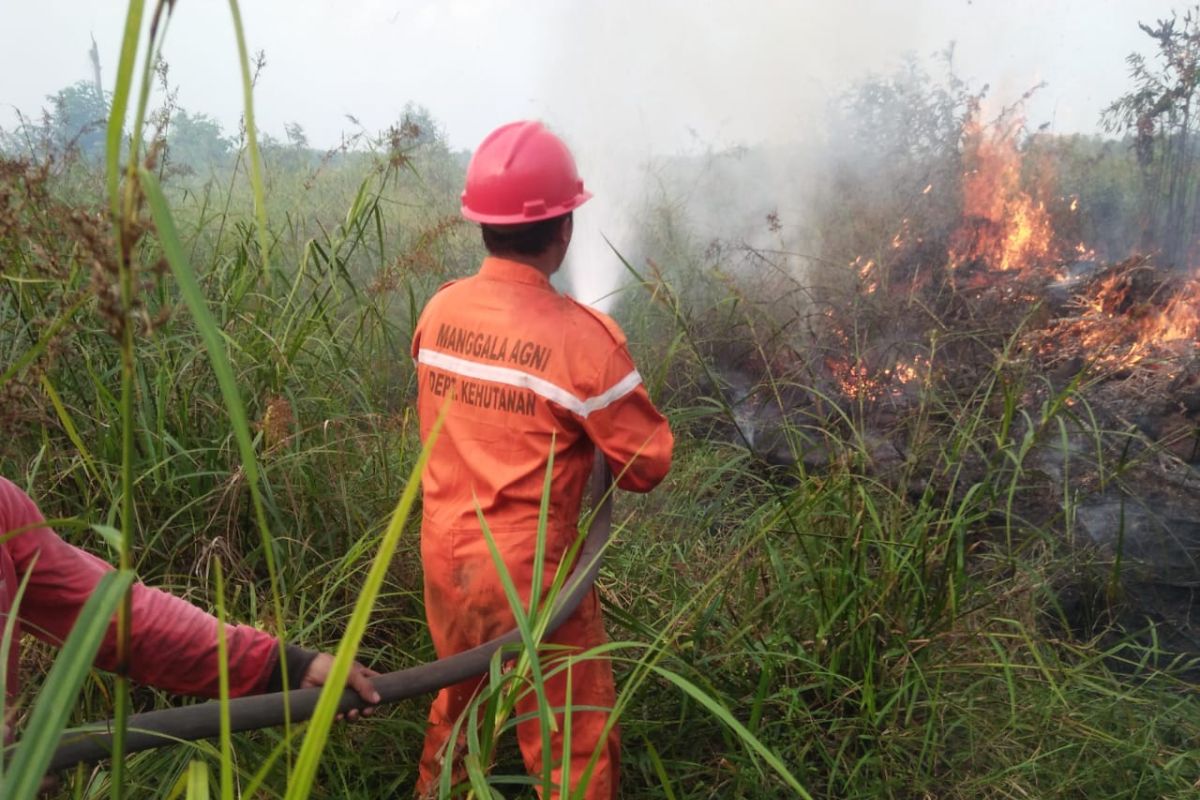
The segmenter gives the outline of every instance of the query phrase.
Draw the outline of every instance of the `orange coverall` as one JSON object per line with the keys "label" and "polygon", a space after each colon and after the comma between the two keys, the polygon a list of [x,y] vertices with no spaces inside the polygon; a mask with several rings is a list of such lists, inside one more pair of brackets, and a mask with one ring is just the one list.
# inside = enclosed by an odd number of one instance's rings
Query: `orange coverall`
{"label": "orange coverall", "polygon": [[[542,272],[519,262],[489,257],[475,276],[446,285],[431,298],[416,327],[411,351],[418,367],[418,407],[423,441],[450,397],[445,421],[423,476],[424,512],[421,541],[427,618],[438,657],[453,655],[508,631],[516,625],[476,515],[477,502],[524,602],[529,603],[540,504],[549,452],[553,444],[554,460],[542,588],[549,587],[558,564],[576,538],[582,496],[593,462],[594,445],[600,447],[621,488],[645,492],[657,485],[669,470],[674,439],[667,423],[652,403],[633,364],[620,328],[608,317],[556,292]],[[476,678],[441,691],[431,707],[417,793],[436,788],[452,726],[467,707],[482,681]],[[572,665],[571,698],[573,707],[611,708],[616,697],[610,662],[590,658]],[[595,589],[548,641],[585,650],[607,641]],[[573,712],[570,767],[572,788],[597,747],[608,715],[598,710]],[[586,798],[615,798],[618,784],[619,738],[614,726],[593,771]],[[540,775],[544,746],[537,718],[517,726],[519,743],[530,774]],[[565,705],[567,682],[565,670],[546,682],[547,701],[556,709]],[[561,785],[562,714],[550,743],[554,784]],[[532,696],[518,706],[517,714],[533,714],[537,700]]]}

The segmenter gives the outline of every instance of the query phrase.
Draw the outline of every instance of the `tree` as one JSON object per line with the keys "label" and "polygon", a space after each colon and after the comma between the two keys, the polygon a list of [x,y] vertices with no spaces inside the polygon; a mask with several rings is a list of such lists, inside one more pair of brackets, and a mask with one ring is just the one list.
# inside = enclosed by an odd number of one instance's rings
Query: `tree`
{"label": "tree", "polygon": [[109,103],[107,94],[98,89],[94,81],[81,80],[47,97],[48,105],[43,109],[39,122],[19,113],[19,124],[11,131],[0,131],[0,150],[39,160],[46,158],[74,160],[76,156],[93,165],[102,164],[106,145],[106,131]]}
{"label": "tree", "polygon": [[[928,60],[909,56],[891,73],[868,75],[839,97],[834,108],[829,154],[821,168],[824,175],[810,184],[815,212],[812,217],[814,235],[822,239],[825,256],[835,261],[874,257],[878,240],[899,235],[904,241],[934,243],[947,241],[959,224],[962,213],[962,145],[966,124],[976,117],[984,88],[975,92],[955,73],[953,45]],[[892,248],[885,255],[909,259],[909,249]],[[922,252],[916,260],[937,262],[945,257]]]}
{"label": "tree", "polygon": [[108,98],[98,90],[93,81],[79,81],[47,97],[51,105],[46,114],[48,144],[61,153],[73,150],[90,160],[103,158],[106,144],[106,129],[109,107]]}
{"label": "tree", "polygon": [[285,135],[290,146],[300,150],[305,150],[309,149],[309,141],[307,135],[302,126],[299,122],[291,122],[284,125],[285,131]]}
{"label": "tree", "polygon": [[1127,57],[1134,89],[1113,102],[1102,115],[1102,123],[1109,132],[1131,134],[1142,179],[1142,249],[1160,249],[1167,263],[1182,266],[1188,263],[1191,244],[1196,240],[1198,228],[1196,190],[1197,134],[1200,122],[1200,5],[1152,25],[1139,22],[1139,27],[1156,42],[1158,51],[1153,61],[1136,52]]}
{"label": "tree", "polygon": [[219,123],[207,114],[202,113],[192,114],[180,108],[171,117],[167,132],[168,157],[173,163],[187,166],[196,170],[204,169],[208,170],[226,164],[233,150],[233,143],[225,136]]}

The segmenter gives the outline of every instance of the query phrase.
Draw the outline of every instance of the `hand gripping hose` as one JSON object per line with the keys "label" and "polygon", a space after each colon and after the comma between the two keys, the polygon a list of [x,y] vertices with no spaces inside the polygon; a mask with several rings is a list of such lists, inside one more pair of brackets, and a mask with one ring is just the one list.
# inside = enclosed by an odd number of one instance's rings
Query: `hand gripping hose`
{"label": "hand gripping hose", "polygon": [[[520,642],[520,632],[515,630],[464,652],[426,664],[373,677],[372,682],[385,704],[431,692],[487,672],[493,655],[504,646]],[[602,551],[611,531],[611,474],[600,457],[591,477],[591,497],[595,509],[589,534],[581,549],[576,566],[555,603],[547,633],[552,633],[572,614],[590,590],[599,572]],[[184,741],[214,738],[220,734],[221,705],[217,700],[203,703],[136,714],[129,716],[124,749],[128,754]],[[292,723],[310,719],[319,698],[321,687],[242,697],[228,702],[231,731],[236,732],[283,725],[287,703]],[[112,747],[112,720],[97,725],[64,731],[49,767],[51,772],[108,758]],[[345,689],[337,707],[340,713],[368,705],[355,691]]]}

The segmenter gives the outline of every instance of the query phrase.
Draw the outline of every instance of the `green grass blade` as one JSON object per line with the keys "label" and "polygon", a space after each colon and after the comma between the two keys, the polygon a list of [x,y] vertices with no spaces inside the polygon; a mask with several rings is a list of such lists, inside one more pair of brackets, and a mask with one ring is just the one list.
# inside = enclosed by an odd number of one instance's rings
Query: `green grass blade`
{"label": "green grass blade", "polygon": [[36,797],[42,779],[68,720],[81,686],[89,671],[118,604],[132,584],[133,574],[114,571],[104,575],[84,605],[74,626],[52,667],[31,714],[29,723],[13,758],[10,769],[0,786],[0,796],[8,800],[27,800]]}
{"label": "green grass blade", "polygon": [[127,14],[122,46],[106,131],[106,171],[110,210],[115,221],[120,215],[120,155],[123,130],[132,84],[132,79],[144,9],[144,0],[131,0]]}
{"label": "green grass blade", "polygon": [[[290,751],[291,743],[290,739],[296,737],[303,730],[301,726],[296,726],[290,732],[285,734],[262,761],[258,769],[247,783],[241,797],[254,798],[267,795],[267,789],[263,788],[269,774],[285,751]],[[271,791],[271,797],[278,797],[278,792]]]}
{"label": "green grass blade", "polygon": [[231,726],[229,714],[229,658],[225,622],[226,618],[223,568],[220,558],[215,558],[214,563],[216,590],[218,659],[219,699],[221,705],[220,728],[220,762],[221,766],[220,779],[222,800],[234,800],[234,795]]}
{"label": "green grass blade", "polygon": [[546,537],[548,529],[548,519],[549,501],[552,490],[552,482],[556,436],[552,433],[549,456],[546,467],[538,518],[538,534],[535,552],[533,571],[534,579],[530,588],[530,602],[528,612],[530,616],[534,615],[539,607],[542,587],[542,582],[541,578],[544,565]]}
{"label": "green grass blade", "polygon": [[[0,637],[0,687],[7,687],[9,683],[8,667],[9,661],[9,656],[16,630],[16,626],[20,607],[25,591],[36,564],[37,557],[35,555],[22,578],[13,597],[6,614],[2,637]],[[0,720],[7,720],[7,691],[0,692]],[[0,752],[0,783],[3,782],[4,770],[6,755]]]}
{"label": "green grass blade", "polygon": [[226,352],[226,343],[221,334],[220,329],[208,308],[207,300],[186,257],[171,213],[156,177],[150,172],[142,171],[141,175],[151,213],[166,259],[179,285],[184,301],[195,319],[198,331],[208,351],[231,421],[252,492],[256,490],[259,480],[258,470],[249,423]]}
{"label": "green grass blade", "polygon": [[723,706],[702,689],[677,673],[658,666],[652,666],[653,671],[673,684],[705,708],[715,717],[737,734],[745,746],[754,752],[768,764],[798,795],[806,800],[812,800],[811,796],[775,754],[761,743],[756,737]]}
{"label": "green grass blade", "polygon": [[443,417],[439,416],[419,456],[383,537],[338,647],[334,661],[309,724],[288,785],[286,800],[304,800],[312,790],[318,765],[328,737],[347,678],[396,548],[420,489],[420,479],[442,425]]}
{"label": "green grass blade", "polygon": [[[511,610],[521,635],[523,650],[514,669],[516,674],[522,674],[525,669],[529,669],[537,699],[542,736],[547,737],[556,728],[545,691],[545,683],[537,650],[540,639],[536,638],[532,620],[525,612],[516,587],[500,553],[479,505],[476,500],[476,514]],[[514,692],[507,705],[513,707],[517,699]],[[549,770],[544,770],[544,782],[548,782]],[[533,582],[540,582],[541,575],[533,575]],[[545,531],[539,531],[539,538],[545,539]],[[538,544],[539,549],[545,546],[543,542]],[[544,759],[544,763],[548,765],[549,759]]]}
{"label": "green grass blade", "polygon": [[59,333],[74,316],[77,311],[89,300],[90,296],[85,294],[77,300],[45,329],[34,345],[26,350],[7,367],[0,375],[0,388],[22,370],[34,362],[47,348]]}
{"label": "green grass blade", "polygon": [[195,320],[196,326],[210,358],[238,447],[262,544],[270,581],[279,643],[279,658],[285,659],[283,628],[284,620],[281,595],[272,539],[261,495],[259,470],[249,423],[231,364],[225,350],[225,342],[189,261],[186,257],[171,213],[155,174],[143,169],[140,173],[143,188],[166,260],[179,285],[184,300]]}
{"label": "green grass blade", "polygon": [[194,760],[189,763],[186,800],[209,800],[210,796],[209,785],[209,771],[204,761]]}
{"label": "green grass blade", "polygon": [[99,475],[94,458],[80,436],[72,418],[50,379],[44,373],[41,377],[41,382],[43,389],[50,400],[57,416],[72,444],[83,460],[85,469],[93,480],[99,480]]}
{"label": "green grass blade", "polygon": [[[573,683],[572,658],[564,658],[566,670],[565,692],[562,711],[563,719],[562,744],[561,751],[560,783],[558,790],[560,794],[568,792],[572,784],[572,766],[573,762],[572,753],[573,719]],[[542,759],[548,765],[551,759]]]}
{"label": "green grass blade", "polygon": [[269,264],[269,246],[262,164],[258,146],[253,104],[253,81],[240,11],[237,0],[228,0],[234,25],[241,71],[247,144],[250,157],[250,178],[253,189],[258,241],[260,252],[261,268],[265,274]]}
{"label": "green grass blade", "polygon": [[658,777],[663,794],[666,800],[677,800],[671,782],[661,758],[653,744],[649,739],[643,737],[643,743],[646,748],[646,752],[650,760],[656,776]]}
{"label": "green grass blade", "polygon": [[490,800],[494,798],[502,798],[488,783],[477,753],[469,753],[464,757],[463,761],[472,790],[478,798],[486,798]]}

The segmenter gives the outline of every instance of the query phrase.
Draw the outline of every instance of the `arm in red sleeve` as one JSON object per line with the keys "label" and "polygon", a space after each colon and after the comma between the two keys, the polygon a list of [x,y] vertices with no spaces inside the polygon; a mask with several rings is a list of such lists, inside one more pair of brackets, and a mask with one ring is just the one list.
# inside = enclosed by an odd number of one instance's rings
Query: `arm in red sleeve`
{"label": "arm in red sleeve", "polygon": [[648,492],[664,478],[670,469],[674,439],[666,419],[653,404],[625,346],[621,344],[604,363],[598,383],[599,392],[587,402],[591,405],[582,421],[587,435],[604,454],[620,488],[631,491]]}
{"label": "arm in red sleeve", "polygon": [[[12,483],[0,477],[0,531],[27,528],[6,543],[19,576],[33,563],[33,570],[19,612],[20,621],[31,634],[58,647],[65,640],[82,607],[100,579],[112,567],[100,559],[63,541],[44,524],[44,519],[32,500]],[[133,587],[130,678],[175,693],[213,697],[218,696],[217,619],[184,600],[138,583]],[[229,658],[230,694],[237,696],[263,691],[279,660],[276,638],[248,626],[227,625],[226,634]],[[95,661],[100,668],[113,669],[116,659],[116,622],[113,618]]]}

